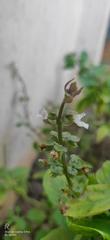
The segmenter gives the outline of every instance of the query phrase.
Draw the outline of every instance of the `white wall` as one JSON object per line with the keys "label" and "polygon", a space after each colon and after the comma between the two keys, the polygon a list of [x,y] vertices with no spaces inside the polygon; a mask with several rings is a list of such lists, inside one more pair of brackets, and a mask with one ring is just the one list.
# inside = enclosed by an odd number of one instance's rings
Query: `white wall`
{"label": "white wall", "polygon": [[106,33],[110,16],[110,1],[108,0],[87,0],[83,1],[83,9],[82,11],[81,22],[78,37],[78,42],[77,40],[76,48],[78,51],[79,52],[84,49],[86,49],[94,63],[99,63],[101,59],[103,49],[105,41]]}
{"label": "white wall", "polygon": [[9,0],[11,1],[4,0],[0,0],[0,31],[1,35],[0,40],[0,87],[1,91],[0,98],[0,111],[1,115],[0,122],[0,135],[4,137],[3,143],[5,141],[7,145],[7,157],[8,164],[16,164],[22,157],[23,153],[27,152],[27,141],[23,134],[21,136],[21,130],[13,130],[13,114],[15,110],[10,106],[13,101],[13,96],[14,88],[12,78],[11,80],[8,70],[4,67],[12,61],[16,63],[21,75],[24,79],[27,85],[28,92],[31,100],[30,105],[32,120],[37,121],[36,115],[38,111],[47,99],[53,98],[56,85],[56,68],[58,68],[64,54],[75,49],[75,45],[77,37],[79,22],[81,14],[81,0],[71,0],[67,1],[61,0],[31,0],[33,1],[25,0]]}
{"label": "white wall", "polygon": [[[93,59],[99,61],[99,57],[103,47],[98,48],[98,42],[103,42],[105,35],[105,24],[106,26],[109,13],[107,9],[109,0],[100,0],[100,9],[95,0],[92,1],[88,0],[22,0],[0,0],[0,117],[0,132],[1,146],[4,146],[5,156],[8,165],[13,166],[19,163],[29,150],[30,146],[30,140],[28,140],[24,131],[14,128],[12,124],[16,122],[14,116],[16,109],[16,104],[12,102],[15,91],[15,86],[13,81],[10,76],[9,71],[6,67],[6,65],[13,61],[15,62],[21,75],[26,83],[30,99],[30,103],[31,117],[34,124],[36,123],[37,119],[36,117],[39,110],[47,99],[54,99],[59,97],[61,93],[60,88],[63,83],[63,78],[67,80],[68,73],[63,73],[61,69],[63,56],[68,52],[85,49],[89,50]],[[93,16],[98,19],[98,25],[93,22]],[[99,45],[101,46],[104,44],[100,43]],[[91,37],[94,33],[94,38]],[[105,13],[102,12],[106,9]]]}

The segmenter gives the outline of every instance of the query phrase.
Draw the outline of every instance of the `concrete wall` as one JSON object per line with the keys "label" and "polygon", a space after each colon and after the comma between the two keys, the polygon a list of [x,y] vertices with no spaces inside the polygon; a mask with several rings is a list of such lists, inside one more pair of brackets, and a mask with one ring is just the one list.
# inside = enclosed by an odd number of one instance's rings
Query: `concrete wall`
{"label": "concrete wall", "polygon": [[[31,0],[0,0],[0,120],[1,162],[5,161],[8,165],[13,166],[20,163],[25,155],[30,152],[31,140],[27,138],[25,130],[17,129],[14,126],[17,121],[15,115],[17,106],[15,101],[16,84],[10,73],[9,67],[6,66],[12,62],[16,63],[19,72],[25,81],[30,99],[29,107],[30,107],[31,120],[35,126],[37,122],[37,113],[44,103],[49,99],[55,99],[61,96],[61,87],[70,74],[72,72],[62,72],[62,57],[68,52],[85,49],[89,51],[94,61],[99,61],[103,46],[102,41],[104,43],[105,31],[109,14],[109,0],[100,0],[100,8],[98,5],[99,1],[81,0]],[[98,23],[93,22],[94,17],[98,19]],[[98,49],[98,43],[101,42],[99,47]]]}

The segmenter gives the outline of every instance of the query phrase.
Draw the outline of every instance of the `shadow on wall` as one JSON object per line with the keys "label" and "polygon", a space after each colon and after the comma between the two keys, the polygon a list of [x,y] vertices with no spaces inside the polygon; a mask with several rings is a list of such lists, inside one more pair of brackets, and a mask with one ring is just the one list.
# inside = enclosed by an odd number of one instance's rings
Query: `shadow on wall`
{"label": "shadow on wall", "polygon": [[[13,93],[12,91],[11,94],[11,98],[9,102],[9,110],[7,116],[5,116],[6,125],[4,126],[5,130],[5,133],[3,133],[3,141],[1,138],[0,151],[0,165],[11,166],[21,165],[22,163],[20,162],[24,159],[24,166],[26,160],[25,158],[29,153],[28,149],[31,149],[32,140],[33,136],[37,138],[37,135],[36,128],[33,127],[31,123],[29,111],[29,99],[26,86],[24,81],[19,72],[14,61],[6,66],[6,68],[9,72],[11,76]],[[18,160],[20,160],[20,153],[21,155],[21,161]],[[24,127],[22,129],[18,128],[20,127]],[[28,157],[27,159],[27,166],[28,164]],[[18,161],[19,162],[16,162],[16,158]],[[18,154],[18,159],[16,157]],[[4,112],[6,111],[3,108]],[[5,105],[6,107],[6,103],[5,101]],[[15,157],[14,159],[14,155],[15,153]],[[10,159],[12,158],[13,160]]]}

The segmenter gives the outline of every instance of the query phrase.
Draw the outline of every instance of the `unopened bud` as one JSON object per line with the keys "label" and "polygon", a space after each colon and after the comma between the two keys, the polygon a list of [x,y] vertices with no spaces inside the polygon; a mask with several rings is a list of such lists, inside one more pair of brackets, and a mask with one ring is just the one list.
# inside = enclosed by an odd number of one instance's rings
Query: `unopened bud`
{"label": "unopened bud", "polygon": [[83,169],[82,167],[82,171],[84,174],[88,174],[90,171],[90,169],[88,167],[84,167]]}
{"label": "unopened bud", "polygon": [[69,81],[65,84],[64,90],[65,88],[65,102],[67,103],[71,103],[72,102],[74,97],[78,95],[79,95],[82,90],[82,88],[80,88],[78,89],[76,82],[72,82],[75,80],[73,79]]}
{"label": "unopened bud", "polygon": [[45,144],[41,144],[40,146],[41,150],[43,150],[48,146]]}
{"label": "unopened bud", "polygon": [[55,159],[58,159],[59,157],[59,156],[58,152],[57,152],[53,150],[53,151],[50,152],[51,157]]}

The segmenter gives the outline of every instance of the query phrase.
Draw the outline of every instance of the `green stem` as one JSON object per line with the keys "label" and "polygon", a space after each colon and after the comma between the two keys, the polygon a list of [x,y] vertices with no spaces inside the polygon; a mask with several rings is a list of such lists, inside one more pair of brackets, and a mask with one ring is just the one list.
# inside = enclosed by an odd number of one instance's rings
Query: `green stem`
{"label": "green stem", "polygon": [[63,100],[60,107],[57,119],[58,135],[59,142],[62,146],[63,145],[62,132],[62,115],[64,108],[65,104],[65,100]]}
{"label": "green stem", "polygon": [[63,166],[64,174],[65,175],[70,189],[72,190],[72,183],[70,178],[68,174],[67,167],[66,159],[65,158],[65,154],[63,154],[62,159]]}
{"label": "green stem", "polygon": [[[60,107],[57,119],[57,124],[58,138],[60,144],[63,145],[62,129],[62,116],[65,104],[65,99],[63,99],[63,100]],[[72,183],[70,178],[68,174],[67,167],[67,165],[65,157],[65,153],[63,153],[62,157],[62,161],[64,174],[66,177],[69,187],[72,188]]]}

